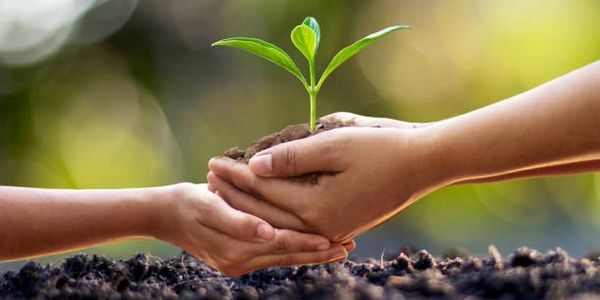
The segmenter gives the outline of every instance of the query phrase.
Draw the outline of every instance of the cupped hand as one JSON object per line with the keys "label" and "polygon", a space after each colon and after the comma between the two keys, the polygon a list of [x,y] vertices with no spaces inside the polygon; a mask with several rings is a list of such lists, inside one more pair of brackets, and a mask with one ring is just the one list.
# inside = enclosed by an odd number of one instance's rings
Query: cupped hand
{"label": "cupped hand", "polygon": [[[436,160],[429,155],[427,138],[423,138],[418,129],[376,128],[350,127],[331,130],[303,139],[281,144],[259,153],[247,165],[227,159],[213,159],[208,163],[211,171],[208,176],[209,188],[218,192],[233,207],[260,217],[279,227],[290,228],[318,233],[335,242],[344,242],[390,218],[430,191],[445,184],[442,178],[435,169]],[[310,173],[320,173],[317,184],[286,178]]]}
{"label": "cupped hand", "polygon": [[199,257],[207,263],[229,276],[236,276],[267,267],[322,263],[345,259],[348,251],[353,250],[354,244],[350,244],[345,247],[338,244],[332,244],[325,238],[319,235],[302,233],[286,229],[274,229],[270,224],[259,218],[232,208],[218,196],[208,191],[205,184],[182,183],[174,186],[174,190],[159,209],[160,218],[153,231],[156,237],[174,244]]}

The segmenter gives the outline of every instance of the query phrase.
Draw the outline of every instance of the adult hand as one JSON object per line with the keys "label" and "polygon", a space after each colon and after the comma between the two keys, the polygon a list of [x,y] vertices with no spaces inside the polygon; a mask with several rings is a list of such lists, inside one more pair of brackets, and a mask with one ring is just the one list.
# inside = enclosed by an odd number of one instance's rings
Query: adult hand
{"label": "adult hand", "polygon": [[[239,190],[268,202],[298,219],[291,219],[288,226],[305,226],[335,241],[343,241],[385,220],[433,189],[456,182],[463,182],[481,178],[503,178],[507,174],[516,174],[563,165],[578,172],[597,168],[596,160],[600,152],[600,133],[597,129],[600,112],[600,63],[596,62],[531,90],[502,101],[426,127],[412,130],[392,128],[339,128],[300,140],[281,144],[266,150],[253,157],[248,166],[221,159],[215,159],[210,162],[209,184],[234,206],[274,222],[286,222],[282,217],[255,209],[261,205],[254,197],[244,198]],[[316,185],[278,178],[268,178],[295,176],[308,173],[322,173],[321,177]]]}
{"label": "adult hand", "polygon": [[[407,130],[391,128],[363,128],[351,127],[331,130],[303,139],[281,144],[259,153],[247,165],[227,159],[213,159],[208,163],[211,171],[208,176],[209,188],[216,191],[234,207],[265,219],[276,226],[319,233],[335,242],[344,242],[388,219],[428,192],[446,183],[433,166],[437,163],[428,153],[427,139],[420,138],[419,130]],[[316,184],[283,178],[310,173],[321,174]]]}
{"label": "adult hand", "polygon": [[[523,169],[519,169],[511,170],[502,174],[494,174],[489,176],[475,177],[455,182],[457,184],[463,184],[493,182],[543,176],[559,176],[600,170],[600,154],[591,154],[593,155],[581,156],[568,161],[559,161],[551,162],[546,165]],[[443,121],[420,123],[408,122],[387,118],[374,117],[364,116],[347,112],[338,112],[320,118],[328,121],[328,119],[345,121],[346,122],[352,121],[356,127],[381,127],[407,129],[416,129],[430,126]]]}
{"label": "adult hand", "polygon": [[220,198],[207,190],[204,184],[183,183],[175,186],[158,208],[156,223],[151,231],[155,237],[172,243],[201,258],[207,263],[227,275],[236,276],[258,269],[276,266],[322,263],[345,259],[348,251],[353,250],[354,244],[349,244],[347,249],[341,245],[330,244],[326,238],[312,234],[307,234],[285,229],[274,229],[266,222],[256,217],[232,208]]}

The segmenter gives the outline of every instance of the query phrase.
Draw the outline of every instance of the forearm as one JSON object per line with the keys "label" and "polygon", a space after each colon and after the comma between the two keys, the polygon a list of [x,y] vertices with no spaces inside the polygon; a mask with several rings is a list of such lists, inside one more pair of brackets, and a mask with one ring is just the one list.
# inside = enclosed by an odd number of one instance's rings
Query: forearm
{"label": "forearm", "polygon": [[423,135],[428,137],[430,150],[439,168],[448,171],[443,179],[449,183],[488,177],[501,176],[509,173],[520,174],[527,174],[531,169],[552,170],[551,166],[571,164],[600,154],[600,75],[600,63],[595,63],[537,88],[509,99],[481,109],[419,129]]}
{"label": "forearm", "polygon": [[155,219],[156,200],[163,195],[168,187],[112,190],[70,190],[5,187],[0,186],[0,255],[0,261],[57,253],[120,239],[134,237],[150,236],[150,226]]}
{"label": "forearm", "polygon": [[534,168],[511,172],[490,176],[468,179],[456,183],[458,184],[486,183],[528,178],[551,176],[560,176],[590,172],[600,171],[600,159],[598,160],[587,160],[561,164]]}

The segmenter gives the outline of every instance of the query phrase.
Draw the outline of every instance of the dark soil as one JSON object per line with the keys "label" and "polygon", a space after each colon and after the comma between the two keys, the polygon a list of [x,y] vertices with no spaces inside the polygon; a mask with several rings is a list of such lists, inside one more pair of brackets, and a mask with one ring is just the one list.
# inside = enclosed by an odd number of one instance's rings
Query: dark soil
{"label": "dark soil", "polygon": [[489,258],[472,257],[434,258],[425,250],[409,255],[402,252],[393,260],[368,260],[363,262],[349,261],[324,265],[280,268],[273,268],[251,273],[235,279],[223,276],[192,256],[184,253],[180,257],[167,259],[153,259],[144,254],[139,254],[127,260],[114,261],[100,256],[76,255],[65,260],[61,266],[43,265],[30,262],[16,272],[7,272],[0,275],[0,298],[103,299],[191,298],[230,299],[410,299],[433,298],[462,299],[470,296],[474,299],[487,298],[524,299],[590,297],[600,297],[600,260],[597,256],[575,260],[559,249],[542,254],[534,250],[519,248],[505,262],[492,245]]}

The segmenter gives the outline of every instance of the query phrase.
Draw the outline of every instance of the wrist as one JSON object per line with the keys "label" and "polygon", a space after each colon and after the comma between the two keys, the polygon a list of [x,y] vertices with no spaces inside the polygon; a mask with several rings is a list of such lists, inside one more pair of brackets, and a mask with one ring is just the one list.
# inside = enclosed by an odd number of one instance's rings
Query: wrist
{"label": "wrist", "polygon": [[445,145],[445,140],[437,126],[425,126],[417,129],[406,131],[410,138],[412,151],[415,156],[414,160],[420,163],[414,164],[419,168],[414,171],[425,193],[451,184],[460,178],[459,166],[455,163],[457,160],[451,148]]}
{"label": "wrist", "polygon": [[177,184],[163,186],[150,188],[147,189],[146,202],[144,206],[146,209],[145,211],[144,234],[157,239],[164,240],[168,235],[170,220],[172,219],[170,215],[175,203],[175,199],[177,199],[177,195],[181,189],[181,183]]}

